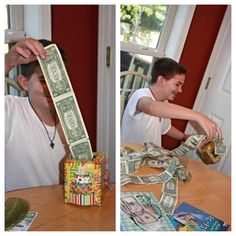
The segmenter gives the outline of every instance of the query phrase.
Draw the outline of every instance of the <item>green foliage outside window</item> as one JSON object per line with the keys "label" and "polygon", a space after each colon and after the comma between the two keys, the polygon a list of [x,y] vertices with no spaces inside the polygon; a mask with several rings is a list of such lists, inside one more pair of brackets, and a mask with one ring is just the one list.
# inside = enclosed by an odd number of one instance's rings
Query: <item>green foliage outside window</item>
{"label": "green foliage outside window", "polygon": [[[160,32],[164,21],[165,19],[168,7],[167,5],[121,5],[120,10],[120,18],[121,24],[124,23],[128,24],[129,28],[128,31],[124,36],[124,41],[131,41],[133,35],[135,31],[135,26],[136,28],[138,24],[138,32],[143,35],[141,36],[144,37],[149,37],[151,32],[155,31],[156,32]],[[141,18],[140,16],[141,13]]]}

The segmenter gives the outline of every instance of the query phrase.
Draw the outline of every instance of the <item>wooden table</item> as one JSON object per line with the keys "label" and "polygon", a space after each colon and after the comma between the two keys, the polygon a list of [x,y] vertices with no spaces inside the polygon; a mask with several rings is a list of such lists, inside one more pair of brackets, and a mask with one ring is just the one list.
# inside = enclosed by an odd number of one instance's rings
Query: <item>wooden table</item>
{"label": "wooden table", "polygon": [[[191,159],[186,157],[181,159],[191,173],[192,175],[192,180],[186,183],[178,181],[178,202],[177,206],[184,201],[202,210],[203,210],[229,224],[231,224],[231,178],[225,175],[221,172],[213,168],[209,165],[207,165],[200,161]],[[158,200],[160,200],[162,189],[162,184],[142,185],[128,184],[121,187],[121,191],[126,192],[134,192],[136,191],[151,192],[155,195]],[[147,166],[141,166],[135,175],[139,175],[156,174],[162,172],[163,170],[155,168],[145,167]],[[142,145],[137,145],[125,144],[125,146],[128,146],[137,150],[142,150]]]}
{"label": "wooden table", "polygon": [[38,212],[38,215],[29,230],[38,231],[115,231],[115,188],[112,184],[112,190],[106,189],[104,194],[104,198],[101,206],[81,206],[69,204],[64,203],[63,189],[63,185],[54,185],[56,186],[51,186],[32,188],[21,190],[14,191],[5,193],[6,199],[10,197],[20,197],[25,199],[30,202],[30,211]]}

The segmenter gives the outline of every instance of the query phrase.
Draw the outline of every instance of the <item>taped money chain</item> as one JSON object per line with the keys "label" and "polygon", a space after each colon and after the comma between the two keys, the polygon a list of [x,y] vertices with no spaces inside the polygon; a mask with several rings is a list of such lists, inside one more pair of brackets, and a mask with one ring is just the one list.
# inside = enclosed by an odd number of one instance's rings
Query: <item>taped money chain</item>
{"label": "taped money chain", "polygon": [[[178,198],[178,179],[184,182],[191,180],[191,174],[185,166],[180,161],[179,157],[184,156],[189,152],[197,149],[206,136],[204,135],[192,135],[181,145],[177,148],[172,150],[167,150],[156,145],[152,143],[146,143],[145,146],[144,151],[140,152],[135,152],[127,153],[123,147],[121,150],[121,162],[120,166],[121,174],[121,186],[129,183],[142,184],[150,184],[163,183],[162,194],[160,201],[160,205],[161,205],[166,214],[173,214]],[[153,167],[161,168],[165,169],[162,173],[154,175],[136,176],[131,175],[138,169],[141,164],[146,166]]]}
{"label": "taped money chain", "polygon": [[91,145],[85,125],[81,114],[80,109],[71,85],[70,80],[63,62],[62,58],[56,44],[52,44],[44,48],[46,49],[47,56],[46,60],[42,60],[42,59],[38,57],[39,62],[49,90],[63,130],[67,143],[69,146],[73,159],[83,160],[87,159],[91,160],[93,156]]}

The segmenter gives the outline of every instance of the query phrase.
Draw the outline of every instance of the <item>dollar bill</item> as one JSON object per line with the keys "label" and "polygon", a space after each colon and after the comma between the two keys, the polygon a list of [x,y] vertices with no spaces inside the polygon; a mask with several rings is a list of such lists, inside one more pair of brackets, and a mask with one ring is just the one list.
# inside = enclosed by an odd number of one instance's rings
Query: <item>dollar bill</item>
{"label": "dollar bill", "polygon": [[145,145],[144,152],[145,152],[147,157],[152,157],[167,156],[171,154],[172,153],[168,150],[158,146],[151,142],[150,142],[143,144]]}
{"label": "dollar bill", "polygon": [[75,144],[71,146],[69,146],[71,153],[73,157],[73,159],[78,160],[91,160],[93,159],[93,155],[92,150],[90,145],[91,145],[88,139],[85,140],[79,143]]}
{"label": "dollar bill", "polygon": [[141,184],[150,184],[163,183],[171,179],[172,177],[172,175],[167,171],[163,171],[163,172],[159,174],[155,174],[143,176],[135,176],[126,174],[122,174],[121,177],[121,185],[124,185],[128,183]]}
{"label": "dollar bill", "polygon": [[215,149],[214,154],[217,155],[221,154],[225,154],[227,149],[225,145],[222,143],[216,142],[215,145]]}
{"label": "dollar bill", "polygon": [[178,159],[174,157],[170,160],[172,161],[170,163],[167,167],[166,170],[171,176],[173,176],[176,170],[178,162]]}
{"label": "dollar bill", "polygon": [[127,169],[126,167],[127,165],[126,166],[126,161],[121,161],[120,164],[120,174],[126,174],[127,172],[126,168]]}
{"label": "dollar bill", "polygon": [[28,231],[30,227],[34,221],[38,214],[38,212],[28,212],[26,216],[22,221],[17,224],[11,229],[8,231]]}
{"label": "dollar bill", "polygon": [[169,160],[157,159],[143,158],[145,159],[143,159],[141,164],[144,165],[151,167],[162,168],[167,168],[167,167],[169,164]]}
{"label": "dollar bill", "polygon": [[162,192],[170,195],[178,196],[178,179],[175,177],[172,178],[168,181],[164,183],[162,188]]}
{"label": "dollar bill", "polygon": [[[120,173],[123,174],[133,174],[137,168],[135,166],[135,161],[133,160],[125,160],[121,161],[121,168]],[[137,160],[139,164],[140,161]]]}
{"label": "dollar bill", "polygon": [[146,153],[142,152],[131,152],[133,153],[129,153],[125,156],[123,157],[126,157],[130,159],[130,160],[135,159],[141,159],[146,156]]}
{"label": "dollar bill", "polygon": [[143,184],[150,184],[163,183],[163,177],[162,179],[160,175],[149,175],[147,176],[139,176]]}
{"label": "dollar bill", "polygon": [[73,96],[70,96],[56,102],[56,108],[61,121],[62,125],[68,144],[70,144],[84,139],[88,137],[83,120],[81,114],[77,108],[75,100]]}
{"label": "dollar bill", "polygon": [[121,176],[120,183],[122,185],[124,185],[128,183],[141,184],[143,184],[143,182],[139,176],[134,176],[126,174],[122,174]]}
{"label": "dollar bill", "polygon": [[173,215],[173,213],[177,203],[177,196],[173,195],[163,192],[160,200],[160,204],[162,208],[168,216],[169,215]]}
{"label": "dollar bill", "polygon": [[191,180],[192,176],[190,172],[189,173],[188,169],[183,166],[180,167],[179,166],[176,170],[176,174],[177,172],[178,177],[182,182],[186,182]]}
{"label": "dollar bill", "polygon": [[171,150],[171,154],[173,155],[180,156],[184,156],[188,153],[193,150],[196,150],[202,142],[206,137],[205,135],[191,135],[185,142],[175,149]]}
{"label": "dollar bill", "polygon": [[137,170],[138,170],[138,169],[140,165],[141,160],[139,159],[135,159],[127,162],[128,166],[128,170],[129,170],[128,174],[132,174],[133,173]]}
{"label": "dollar bill", "polygon": [[44,61],[40,58],[38,58],[41,67],[45,77],[47,83],[50,88],[51,96],[54,98],[69,92],[72,92],[72,87],[70,83],[69,77],[66,71],[63,60],[57,47],[55,44],[51,44],[45,48],[47,53],[47,57]]}
{"label": "dollar bill", "polygon": [[123,185],[129,184],[128,183],[132,182],[130,176],[125,174],[122,174],[120,178],[120,183],[121,187]]}

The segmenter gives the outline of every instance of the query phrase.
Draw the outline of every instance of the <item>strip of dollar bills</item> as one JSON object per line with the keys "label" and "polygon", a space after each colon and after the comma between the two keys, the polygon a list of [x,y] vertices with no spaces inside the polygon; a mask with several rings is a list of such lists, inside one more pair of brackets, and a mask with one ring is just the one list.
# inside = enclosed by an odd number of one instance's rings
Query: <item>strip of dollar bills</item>
{"label": "strip of dollar bills", "polygon": [[38,59],[48,87],[63,130],[67,143],[69,146],[73,159],[86,160],[90,160],[93,158],[93,154],[88,134],[81,114],[80,109],[78,104],[65,67],[62,58],[56,44],[52,44],[44,48],[46,49],[47,57],[44,61],[39,56]]}
{"label": "strip of dollar bills", "polygon": [[[179,157],[184,156],[189,152],[197,149],[206,136],[204,135],[192,135],[182,144],[177,148],[173,150],[168,150],[158,146],[150,142],[149,143],[145,143],[145,147],[143,151],[127,153],[125,148],[121,148],[121,164],[120,168],[121,174],[121,186],[129,183],[140,184],[152,184],[163,183],[162,192],[160,201],[160,205],[167,215],[172,215],[176,206],[178,199],[178,179],[184,182],[190,181],[192,177],[191,174],[185,166],[181,162]],[[164,170],[162,173],[149,175],[139,176],[132,174],[138,169],[141,164],[151,167],[159,168],[163,168]]]}

